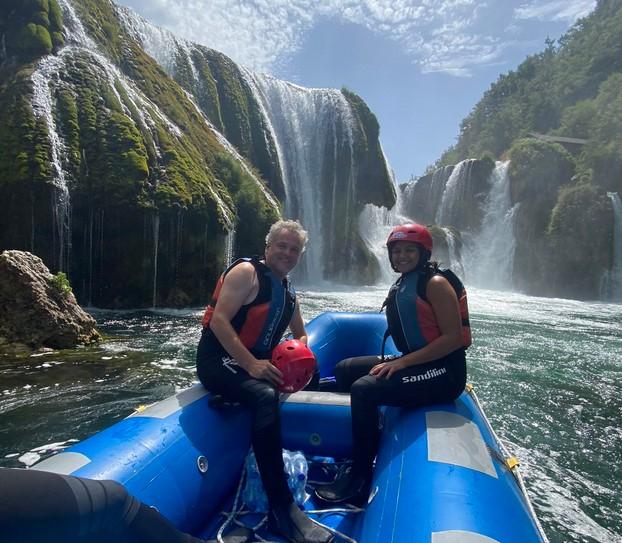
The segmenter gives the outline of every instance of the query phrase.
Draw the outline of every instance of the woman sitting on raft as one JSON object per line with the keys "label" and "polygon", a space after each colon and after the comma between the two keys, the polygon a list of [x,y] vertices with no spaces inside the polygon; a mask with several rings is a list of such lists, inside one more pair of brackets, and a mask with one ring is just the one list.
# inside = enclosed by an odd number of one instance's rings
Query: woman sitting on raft
{"label": "woman sitting on raft", "polygon": [[392,269],[402,275],[391,288],[385,301],[388,326],[387,334],[391,335],[401,355],[393,356],[365,356],[345,359],[335,367],[337,390],[351,393],[353,445],[353,460],[351,468],[334,482],[316,489],[317,496],[325,501],[335,503],[346,502],[362,506],[367,500],[375,457],[380,437],[378,407],[382,405],[412,407],[455,400],[464,389],[466,382],[466,365],[465,350],[471,343],[466,294],[460,281],[450,270],[440,270],[437,264],[430,261],[433,244],[431,235],[427,228],[418,224],[407,224],[393,228],[387,240],[388,254]]}

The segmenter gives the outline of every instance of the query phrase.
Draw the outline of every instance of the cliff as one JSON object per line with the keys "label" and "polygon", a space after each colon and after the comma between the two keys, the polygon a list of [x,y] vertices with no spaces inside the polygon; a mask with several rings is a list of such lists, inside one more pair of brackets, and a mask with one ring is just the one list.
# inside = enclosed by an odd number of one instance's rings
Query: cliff
{"label": "cliff", "polygon": [[[154,305],[203,305],[225,261],[225,246],[233,240],[235,255],[261,253],[267,227],[286,210],[288,193],[297,189],[286,185],[282,163],[266,112],[248,82],[250,75],[221,53],[179,39],[169,58],[154,59],[144,48],[144,32],[158,32],[168,40],[177,40],[171,34],[156,28],[109,1],[38,0],[25,3],[12,0],[0,5],[0,33],[5,46],[0,54],[0,150],[0,249],[25,249],[39,256],[54,271],[66,271],[80,302],[103,307],[132,307]],[[363,121],[353,137],[357,152],[353,162],[366,160],[365,167],[376,174],[373,184],[365,181],[363,174],[356,181],[357,202],[391,202],[391,183],[384,159],[378,153],[377,132]],[[356,279],[363,282],[374,276],[374,261],[368,258],[362,241],[350,259],[342,262],[342,269],[362,270]],[[326,166],[326,179],[342,179],[337,163]],[[350,240],[357,238],[356,220],[344,231]],[[361,105],[351,109],[351,119],[360,118]],[[327,237],[321,231],[314,238]]]}

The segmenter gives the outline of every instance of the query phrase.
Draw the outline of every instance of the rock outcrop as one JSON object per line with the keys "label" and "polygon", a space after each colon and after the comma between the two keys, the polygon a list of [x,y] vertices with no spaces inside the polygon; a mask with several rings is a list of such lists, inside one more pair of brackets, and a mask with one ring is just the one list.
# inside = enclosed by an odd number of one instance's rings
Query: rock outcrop
{"label": "rock outcrop", "polygon": [[79,306],[68,284],[62,275],[53,276],[40,258],[27,252],[11,250],[0,253],[0,350],[7,350],[7,346],[21,344],[33,349],[41,347],[62,348],[70,348],[80,344],[89,344],[98,342],[102,339],[95,327],[95,320]]}

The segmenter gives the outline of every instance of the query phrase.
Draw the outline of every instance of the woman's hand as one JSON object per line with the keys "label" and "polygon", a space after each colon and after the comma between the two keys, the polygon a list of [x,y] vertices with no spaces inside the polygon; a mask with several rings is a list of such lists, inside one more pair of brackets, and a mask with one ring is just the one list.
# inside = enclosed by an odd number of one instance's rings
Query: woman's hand
{"label": "woman's hand", "polygon": [[267,359],[255,359],[255,361],[249,364],[247,368],[248,373],[254,378],[268,381],[278,387],[280,387],[283,383],[283,377],[282,372]]}
{"label": "woman's hand", "polygon": [[389,378],[397,371],[404,369],[409,366],[404,361],[403,357],[397,359],[385,362],[383,362],[372,367],[369,373],[370,375],[374,375],[378,378]]}

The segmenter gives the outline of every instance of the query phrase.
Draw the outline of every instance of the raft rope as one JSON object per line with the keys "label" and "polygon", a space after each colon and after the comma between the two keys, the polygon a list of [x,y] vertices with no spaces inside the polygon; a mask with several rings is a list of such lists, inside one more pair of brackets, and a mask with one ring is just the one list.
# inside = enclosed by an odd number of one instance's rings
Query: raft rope
{"label": "raft rope", "polygon": [[[257,514],[257,512],[242,509],[242,503],[240,500],[244,483],[246,479],[247,470],[243,469],[239,482],[231,511],[220,513],[227,518],[218,530],[216,538],[218,543],[226,543],[223,538],[224,531],[232,523],[238,526],[249,528],[253,531],[254,540],[263,543],[275,543],[260,536],[257,531],[267,523],[268,515],[264,513],[263,519],[253,527],[249,527],[237,518],[249,514]],[[303,511],[307,514],[326,515],[326,514],[339,513],[346,514],[364,512],[363,508],[348,505],[347,507],[311,510]],[[358,543],[358,541],[335,529],[309,517],[311,521],[320,526],[349,543]],[[344,462],[336,462],[330,465],[334,466],[337,465],[350,464],[346,461]],[[252,449],[249,449],[247,456],[250,454]]]}
{"label": "raft rope", "polygon": [[[246,478],[246,470],[242,470],[242,474],[239,481],[238,486],[234,500],[233,506],[231,512],[228,514],[226,519],[219,529],[217,535],[217,543],[224,543],[223,536],[224,531],[227,526],[234,520],[237,514],[239,500],[241,495],[242,487],[243,483]],[[250,455],[250,448],[249,453]]]}
{"label": "raft rope", "polygon": [[550,543],[537,516],[532,504],[521,473],[518,468],[520,464],[517,458],[510,453],[496,433],[487,417],[479,400],[475,392],[473,384],[468,383],[464,390],[470,395],[479,411],[488,429],[504,457],[496,451],[488,447],[489,451],[504,465],[505,465],[514,477],[519,487],[525,498],[527,507],[533,518],[539,533],[543,540],[543,543]]}

